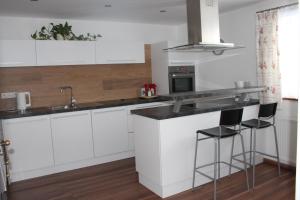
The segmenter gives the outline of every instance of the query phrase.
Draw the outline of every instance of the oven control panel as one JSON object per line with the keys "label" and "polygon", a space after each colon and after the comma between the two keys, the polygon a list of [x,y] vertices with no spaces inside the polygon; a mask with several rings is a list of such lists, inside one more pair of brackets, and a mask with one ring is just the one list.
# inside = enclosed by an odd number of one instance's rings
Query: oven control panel
{"label": "oven control panel", "polygon": [[175,73],[178,74],[190,74],[195,72],[195,67],[193,66],[169,66],[169,74]]}

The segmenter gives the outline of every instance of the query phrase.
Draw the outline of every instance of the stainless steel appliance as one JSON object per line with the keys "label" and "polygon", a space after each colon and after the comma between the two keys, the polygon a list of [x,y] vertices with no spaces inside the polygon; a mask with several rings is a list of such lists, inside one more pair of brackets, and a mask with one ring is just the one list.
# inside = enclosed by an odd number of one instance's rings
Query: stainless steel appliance
{"label": "stainless steel appliance", "polygon": [[243,48],[243,46],[239,46],[232,43],[224,43],[220,37],[219,18],[219,9],[218,0],[186,0],[187,10],[188,39],[188,44],[174,47],[164,50],[168,51],[191,52],[212,52],[216,55],[221,55],[226,50],[234,49]]}
{"label": "stainless steel appliance", "polygon": [[169,66],[169,90],[170,94],[176,93],[189,92],[195,91],[195,67],[193,66]]}

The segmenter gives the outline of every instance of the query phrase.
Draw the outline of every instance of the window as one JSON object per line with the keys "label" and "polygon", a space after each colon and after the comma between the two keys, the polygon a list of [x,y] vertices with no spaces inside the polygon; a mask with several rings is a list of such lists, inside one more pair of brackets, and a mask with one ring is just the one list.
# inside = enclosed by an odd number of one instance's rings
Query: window
{"label": "window", "polygon": [[278,37],[280,58],[279,56],[281,75],[282,98],[293,99],[298,99],[299,86],[300,66],[300,23],[299,16],[300,18],[298,7],[287,7],[289,8],[280,9],[279,14]]}

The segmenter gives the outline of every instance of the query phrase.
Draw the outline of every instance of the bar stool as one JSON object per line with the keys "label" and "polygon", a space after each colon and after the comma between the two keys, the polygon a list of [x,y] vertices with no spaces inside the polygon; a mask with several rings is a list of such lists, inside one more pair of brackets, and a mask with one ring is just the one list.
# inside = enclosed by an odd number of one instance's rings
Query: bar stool
{"label": "bar stool", "polygon": [[[277,107],[277,103],[271,103],[269,104],[261,104],[259,109],[258,118],[256,119],[252,119],[245,121],[242,122],[242,126],[243,126],[250,129],[250,151],[249,151],[245,153],[250,153],[250,163],[246,163],[251,166],[252,166],[253,170],[252,186],[254,189],[255,183],[255,162],[256,153],[269,157],[277,159],[278,171],[279,177],[281,173],[280,164],[279,152],[277,134],[275,123],[275,116]],[[261,129],[268,128],[269,127],[273,127],[274,133],[275,142],[276,150],[276,156],[267,154],[256,150],[256,131],[257,129]],[[242,160],[235,158],[244,154],[242,153],[240,154],[232,155],[231,159],[231,163],[233,159],[234,160],[242,162]],[[264,121],[266,120],[270,120],[271,118],[273,121],[272,123],[268,121]],[[229,173],[231,174],[231,167]]]}
{"label": "bar stool", "polygon": [[[214,181],[214,200],[216,200],[216,196],[217,188],[216,184],[217,178],[217,168],[218,170],[218,180],[220,177],[220,164],[223,164],[231,166],[239,170],[245,170],[247,187],[249,191],[248,175],[247,171],[246,156],[245,152],[243,136],[240,134],[241,130],[241,123],[243,112],[243,108],[236,109],[228,110],[221,111],[220,121],[219,122],[219,126],[213,128],[202,130],[198,130],[197,132],[195,154],[194,161],[193,184],[193,190],[195,187],[195,177],[197,173],[213,181]],[[226,162],[220,160],[220,140],[224,138],[234,137],[239,134],[241,141],[242,149],[244,157],[244,169]],[[197,160],[198,142],[208,139],[214,139],[214,149],[215,147],[214,156],[214,162],[212,163],[200,166],[197,166]],[[200,169],[205,167],[214,165],[214,178],[200,171]],[[208,137],[203,138],[199,138],[200,133]],[[234,128],[238,125],[238,129]]]}

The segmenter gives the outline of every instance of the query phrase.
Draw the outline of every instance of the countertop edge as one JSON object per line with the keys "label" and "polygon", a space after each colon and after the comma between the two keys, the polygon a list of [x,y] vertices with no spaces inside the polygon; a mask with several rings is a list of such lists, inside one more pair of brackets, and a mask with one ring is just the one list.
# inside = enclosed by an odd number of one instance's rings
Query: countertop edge
{"label": "countertop edge", "polygon": [[[176,113],[172,112],[173,108],[173,106],[164,106],[159,108],[155,108],[141,109],[131,111],[131,113],[136,115],[152,119],[157,120],[165,120],[175,118],[184,117],[193,115],[202,114],[206,113],[219,111],[227,109],[232,109],[240,107],[246,107],[256,105],[258,105],[260,100],[254,99],[250,101],[251,102],[237,104],[235,105],[213,108],[202,109],[196,110],[198,109],[186,111],[181,111],[178,113]],[[165,108],[169,108],[165,110],[170,112],[169,113],[171,114],[162,116],[164,115],[159,116],[159,114],[151,114],[151,110],[153,111],[159,109],[163,109]]]}
{"label": "countertop edge", "polygon": [[[0,111],[0,120],[4,120],[11,119],[29,117],[48,115],[55,114],[64,113],[75,112],[91,110],[102,109],[118,107],[138,105],[143,104],[155,103],[166,102],[170,100],[168,99],[160,99],[160,98],[148,100],[137,98],[133,99],[118,100],[108,101],[105,102],[109,102],[108,103],[104,103],[100,105],[94,105],[83,107],[79,107],[74,109],[70,109],[52,110],[48,107],[46,107],[34,108],[29,110],[24,113],[22,113],[19,111]],[[102,102],[95,102],[94,104],[100,103]]]}

